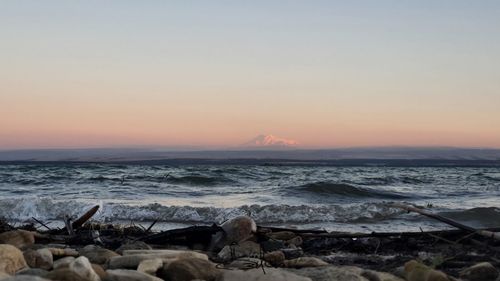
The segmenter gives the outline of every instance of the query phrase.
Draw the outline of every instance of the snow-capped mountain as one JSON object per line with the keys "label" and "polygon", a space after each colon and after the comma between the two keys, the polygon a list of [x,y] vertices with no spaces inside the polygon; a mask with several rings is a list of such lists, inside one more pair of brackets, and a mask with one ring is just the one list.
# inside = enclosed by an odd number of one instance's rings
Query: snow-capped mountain
{"label": "snow-capped mountain", "polygon": [[246,147],[256,147],[261,148],[265,147],[276,148],[294,147],[298,145],[299,144],[297,141],[289,139],[282,138],[272,135],[259,135],[251,140],[241,145],[241,146]]}

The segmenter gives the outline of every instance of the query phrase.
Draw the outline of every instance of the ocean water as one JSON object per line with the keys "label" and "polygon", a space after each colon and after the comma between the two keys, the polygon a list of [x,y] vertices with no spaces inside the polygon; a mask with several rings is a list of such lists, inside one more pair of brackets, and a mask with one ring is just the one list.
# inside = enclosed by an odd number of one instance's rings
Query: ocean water
{"label": "ocean water", "polygon": [[435,212],[475,227],[500,227],[500,168],[426,167],[335,167],[313,166],[219,165],[176,165],[60,164],[24,164],[20,165],[0,165],[0,216],[14,223],[28,221],[33,217],[54,225],[59,224],[64,215],[78,216],[94,205],[101,205],[100,210],[93,220],[108,222],[132,222],[147,225],[154,220],[158,220],[157,228],[165,229],[187,225],[198,225],[219,223],[238,215],[249,215],[262,225],[323,229],[338,231],[413,231],[448,228],[449,227],[416,214],[410,214],[390,206],[393,201],[424,206]]}

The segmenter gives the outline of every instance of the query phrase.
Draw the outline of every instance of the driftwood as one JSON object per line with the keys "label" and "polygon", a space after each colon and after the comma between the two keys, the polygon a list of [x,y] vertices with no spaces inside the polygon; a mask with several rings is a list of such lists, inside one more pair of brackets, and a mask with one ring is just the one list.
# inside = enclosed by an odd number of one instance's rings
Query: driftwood
{"label": "driftwood", "polygon": [[479,230],[472,227],[468,226],[447,218],[441,216],[416,207],[399,204],[391,204],[391,206],[405,210],[409,212],[415,212],[420,214],[448,224],[462,230],[467,231],[472,233],[476,233],[482,236],[495,239],[500,241],[500,232],[496,232],[485,230]]}
{"label": "driftwood", "polygon": [[138,240],[145,242],[157,244],[189,245],[200,244],[208,245],[211,241],[212,235],[222,230],[222,228],[213,224],[212,226],[194,226],[180,229],[176,229],[164,231],[154,234],[141,237]]}
{"label": "driftwood", "polygon": [[72,223],[69,222],[69,218],[65,218],[65,222],[66,226],[62,229],[58,231],[58,233],[67,232],[71,235],[73,235],[75,230],[79,228],[86,222],[98,211],[99,207],[100,206],[96,205],[89,210]]}

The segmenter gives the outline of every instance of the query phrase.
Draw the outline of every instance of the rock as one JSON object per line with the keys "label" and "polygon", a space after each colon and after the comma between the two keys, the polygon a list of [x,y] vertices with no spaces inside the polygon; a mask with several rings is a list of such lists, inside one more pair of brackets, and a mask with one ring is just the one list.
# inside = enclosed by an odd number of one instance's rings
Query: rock
{"label": "rock", "polygon": [[499,275],[499,271],[489,262],[482,262],[465,269],[460,272],[460,278],[470,281],[493,281],[497,279]]}
{"label": "rock", "polygon": [[415,260],[412,260],[405,263],[406,280],[409,281],[450,281],[446,274],[440,271],[431,268]]}
{"label": "rock", "polygon": [[[108,265],[109,269],[114,269],[125,268],[136,269],[140,263],[145,260],[159,258],[164,261],[169,261],[177,259],[190,258],[196,258],[206,260],[208,261],[208,256],[204,254],[192,251],[166,250],[150,250],[149,253],[151,254],[134,254],[129,255],[129,251],[124,251],[124,256],[113,257],[109,260]],[[135,250],[130,250],[134,253]]]}
{"label": "rock", "polygon": [[277,240],[268,240],[260,243],[261,246],[264,252],[270,252],[285,249],[283,248],[288,248],[285,246],[285,242]]}
{"label": "rock", "polygon": [[3,281],[51,281],[38,276],[22,275],[16,275],[18,276],[9,277],[4,279],[0,279]]}
{"label": "rock", "polygon": [[286,267],[293,268],[314,267],[325,266],[329,265],[328,263],[318,258],[312,257],[300,257],[295,259],[289,260],[285,260],[284,262],[284,266]]}
{"label": "rock", "polygon": [[11,277],[12,276],[8,274],[3,272],[0,272],[0,280]]}
{"label": "rock", "polygon": [[92,245],[87,245],[79,251],[80,256],[84,256],[88,258],[91,263],[101,264],[105,264],[111,257],[121,256],[115,252],[98,246]]}
{"label": "rock", "polygon": [[77,258],[72,262],[68,265],[68,269],[74,272],[79,276],[86,280],[93,281],[100,281],[100,278],[93,269],[91,264],[87,257],[82,256]]}
{"label": "rock", "polygon": [[111,281],[163,281],[163,280],[159,278],[145,273],[132,270],[116,269],[118,270],[107,270],[106,272],[107,276],[106,280]]}
{"label": "rock", "polygon": [[264,256],[264,260],[268,262],[272,265],[278,267],[283,265],[285,260],[285,256],[283,252],[281,251],[275,251],[267,253]]}
{"label": "rock", "polygon": [[16,273],[16,275],[29,275],[43,277],[48,273],[48,271],[44,269],[36,268],[26,268]]}
{"label": "rock", "polygon": [[16,231],[11,231],[5,232],[0,234],[0,244],[9,244],[14,246],[20,249],[24,247],[33,245],[35,241],[35,233],[23,230],[14,230]]}
{"label": "rock", "polygon": [[103,280],[107,277],[107,273],[106,272],[101,265],[95,264],[91,264],[91,266],[95,273],[99,276],[101,280]]}
{"label": "rock", "polygon": [[286,249],[281,249],[281,250],[284,254],[286,259],[293,259],[301,257],[305,254],[304,253],[302,249],[298,248],[290,249],[292,248],[288,248]]}
{"label": "rock", "polygon": [[291,245],[298,246],[302,245],[303,241],[302,237],[298,236],[295,237],[286,241],[286,244]]}
{"label": "rock", "polygon": [[176,260],[171,262],[165,266],[158,272],[158,276],[161,278],[172,281],[189,281],[195,279],[199,279],[207,281],[213,281],[217,278],[220,273],[212,262],[196,258],[187,258]]}
{"label": "rock", "polygon": [[30,267],[35,268],[39,268],[49,270],[52,268],[53,264],[53,257],[51,251],[47,248],[42,248],[44,249],[32,250],[28,250],[24,252],[24,256],[25,260]]}
{"label": "rock", "polygon": [[218,254],[219,258],[224,261],[228,261],[243,257],[259,257],[262,251],[260,245],[254,242],[250,241],[245,241],[235,245],[229,245],[224,247]]}
{"label": "rock", "polygon": [[0,271],[11,275],[23,268],[27,266],[27,265],[22,252],[17,248],[11,245],[7,244],[0,244]]}
{"label": "rock", "polygon": [[135,241],[135,242],[124,244],[123,243],[120,247],[115,250],[115,252],[121,255],[123,254],[123,251],[128,250],[150,250],[152,249],[149,245],[144,242],[140,241]]}
{"label": "rock", "polygon": [[163,267],[163,260],[160,258],[156,258],[154,259],[144,260],[140,262],[138,266],[137,271],[153,275],[155,275],[158,270]]}
{"label": "rock", "polygon": [[213,235],[210,247],[210,249],[218,249],[222,248],[226,245],[241,242],[248,239],[253,236],[257,229],[256,224],[254,220],[247,216],[239,216],[234,218],[227,221],[221,225],[223,232],[219,232]]}
{"label": "rock", "polygon": [[123,251],[123,256],[138,255],[155,255],[161,258],[175,258],[192,257],[196,257],[202,259],[208,260],[208,256],[205,254],[193,251],[187,250],[173,250],[167,249],[169,250],[127,250]]}
{"label": "rock", "polygon": [[226,266],[229,268],[235,269],[246,270],[254,268],[256,268],[263,265],[267,267],[264,261],[260,259],[256,258],[240,258],[233,261],[229,264]]}
{"label": "rock", "polygon": [[354,281],[366,281],[368,280],[360,275],[361,269],[357,270],[353,267],[340,267],[329,266],[325,267],[313,267],[298,269],[286,269],[293,273],[311,278],[314,281],[327,281],[331,280]]}
{"label": "rock", "polygon": [[[219,277],[216,281],[312,281],[310,278],[302,276],[280,269],[270,268],[266,268],[264,273],[262,269],[258,268],[245,271],[237,270],[225,270]],[[342,278],[338,280],[343,280]]]}
{"label": "rock", "polygon": [[279,232],[275,232],[269,233],[266,235],[270,238],[277,240],[288,241],[298,236],[294,233],[290,231],[281,231]]}
{"label": "rock", "polygon": [[80,276],[79,274],[68,268],[60,268],[54,270],[47,273],[47,274],[43,277],[51,280],[64,281],[90,281],[84,277]]}
{"label": "rock", "polygon": [[74,249],[70,248],[49,248],[53,256],[62,257],[70,256],[75,257],[79,255],[79,252]]}
{"label": "rock", "polygon": [[55,260],[53,264],[53,268],[56,269],[61,268],[68,267],[70,263],[74,262],[75,258],[76,257],[69,256],[67,257],[65,257],[58,260]]}

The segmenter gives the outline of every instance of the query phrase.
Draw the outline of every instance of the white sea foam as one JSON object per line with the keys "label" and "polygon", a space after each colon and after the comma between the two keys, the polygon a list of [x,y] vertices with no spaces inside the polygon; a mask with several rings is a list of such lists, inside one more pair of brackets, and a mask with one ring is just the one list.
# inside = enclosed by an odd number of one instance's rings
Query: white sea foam
{"label": "white sea foam", "polygon": [[158,204],[134,205],[124,203],[106,202],[101,201],[96,204],[88,201],[66,200],[54,200],[47,198],[25,197],[23,198],[6,198],[0,199],[0,212],[7,220],[20,221],[30,220],[32,217],[43,220],[60,220],[66,215],[78,216],[95,205],[99,205],[100,209],[93,219],[100,221],[111,221],[124,220],[145,221],[158,220],[164,222],[209,223],[219,223],[238,215],[249,215],[260,223],[299,223],[322,222],[347,222],[368,219],[372,220],[385,219],[401,214],[399,210],[387,207],[384,203],[369,203],[345,205],[313,206],[301,205],[297,206],[285,205],[247,205],[231,208],[179,206],[167,206]]}

